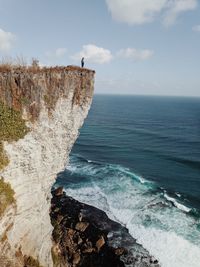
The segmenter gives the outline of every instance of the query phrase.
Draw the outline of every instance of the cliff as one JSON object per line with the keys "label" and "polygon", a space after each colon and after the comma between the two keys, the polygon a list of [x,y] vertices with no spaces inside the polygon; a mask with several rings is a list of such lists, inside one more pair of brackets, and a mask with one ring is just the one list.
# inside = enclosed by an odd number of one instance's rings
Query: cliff
{"label": "cliff", "polygon": [[43,266],[53,266],[51,251],[52,247],[51,233],[53,229],[50,220],[49,214],[51,198],[51,188],[57,173],[64,169],[67,162],[69,154],[90,107],[92,99],[94,86],[94,71],[71,66],[65,67],[46,68],[30,67],[20,67],[0,66],[0,73],[0,263],[0,267]]}

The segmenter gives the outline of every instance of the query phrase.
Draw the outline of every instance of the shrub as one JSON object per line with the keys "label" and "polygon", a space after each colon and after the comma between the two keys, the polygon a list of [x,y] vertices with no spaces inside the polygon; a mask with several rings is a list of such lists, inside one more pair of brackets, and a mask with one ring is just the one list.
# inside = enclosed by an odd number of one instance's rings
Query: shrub
{"label": "shrub", "polygon": [[27,134],[28,130],[28,128],[27,128],[24,120],[23,120],[20,112],[16,111],[13,109],[8,107],[2,103],[0,103],[0,140],[3,141],[16,141],[23,137]]}
{"label": "shrub", "polygon": [[[25,122],[22,118],[20,112],[18,112],[8,107],[2,103],[0,101],[0,156],[0,170],[4,168],[8,165],[9,161],[9,160],[3,148],[3,141],[9,141],[7,142],[16,141],[19,139],[24,137],[28,131],[28,129],[26,126]],[[2,215],[7,207],[8,206],[14,202],[14,192],[10,185],[10,184],[4,182],[3,178],[1,178],[0,181],[0,216]]]}
{"label": "shrub", "polygon": [[0,183],[0,216],[4,213],[5,209],[11,204],[15,202],[14,196],[14,192],[9,183],[5,183],[2,177],[1,176]]}
{"label": "shrub", "polygon": [[10,142],[12,141],[16,141],[23,137],[27,134],[29,129],[27,127],[24,120],[23,120],[20,112],[16,111],[11,108],[7,107],[7,106],[0,102],[0,153],[0,170],[4,168],[8,163],[9,162],[7,157],[3,149],[3,143],[1,142],[6,141]]}

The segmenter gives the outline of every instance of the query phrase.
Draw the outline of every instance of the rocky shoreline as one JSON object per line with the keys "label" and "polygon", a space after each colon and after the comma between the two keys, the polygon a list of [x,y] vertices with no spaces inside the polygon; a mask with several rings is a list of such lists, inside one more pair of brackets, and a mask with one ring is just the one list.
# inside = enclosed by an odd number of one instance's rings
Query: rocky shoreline
{"label": "rocky shoreline", "polygon": [[52,255],[54,266],[59,267],[134,267],[160,267],[158,261],[153,257],[140,245],[136,241],[129,233],[127,229],[118,223],[109,219],[106,213],[92,206],[81,203],[66,195],[61,187],[52,191],[51,212],[50,210],[51,221],[54,228],[53,233],[53,242]]}

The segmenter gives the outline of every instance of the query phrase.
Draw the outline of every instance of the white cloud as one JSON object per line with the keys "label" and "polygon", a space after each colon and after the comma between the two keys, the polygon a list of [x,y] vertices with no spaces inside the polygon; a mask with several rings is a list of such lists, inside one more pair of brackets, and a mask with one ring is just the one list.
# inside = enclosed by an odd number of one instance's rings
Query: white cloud
{"label": "white cloud", "polygon": [[150,58],[153,54],[154,52],[152,50],[144,49],[144,50],[132,48],[128,48],[126,49],[122,49],[117,52],[117,56],[120,57],[125,58],[129,58],[135,60],[146,60]]}
{"label": "white cloud", "polygon": [[196,32],[200,32],[200,25],[197,25],[193,27],[192,30]]}
{"label": "white cloud", "polygon": [[110,62],[111,61],[113,57],[111,51],[107,49],[105,49],[101,47],[99,47],[93,44],[87,44],[89,45],[84,45],[81,51],[72,56],[73,59],[79,61],[83,57],[88,61],[93,63],[97,63],[101,64]]}
{"label": "white cloud", "polygon": [[45,54],[47,57],[53,59],[53,58],[57,59],[62,57],[66,54],[67,50],[66,48],[58,48],[54,51],[47,51]]}
{"label": "white cloud", "polygon": [[194,10],[197,6],[197,0],[176,0],[170,1],[168,0],[167,2],[168,10],[167,10],[163,21],[166,26],[170,26],[170,25],[174,24],[174,23],[179,15],[187,11]]}
{"label": "white cloud", "polygon": [[11,48],[15,40],[15,35],[10,32],[7,32],[1,29],[0,30],[0,51],[5,52],[9,51]]}
{"label": "white cloud", "polygon": [[106,2],[111,13],[113,18],[118,21],[125,22],[129,24],[142,24],[147,22],[151,22],[154,18],[157,12],[159,12],[163,7],[166,1],[167,0],[152,0],[154,1],[148,0],[106,0]]}
{"label": "white cloud", "polygon": [[166,26],[173,24],[176,20],[179,15],[184,12],[195,9],[197,6],[197,0],[106,0],[107,5],[110,12],[113,18],[118,21],[127,23],[132,25],[137,24],[142,24],[151,22],[158,16],[162,16],[163,22]]}

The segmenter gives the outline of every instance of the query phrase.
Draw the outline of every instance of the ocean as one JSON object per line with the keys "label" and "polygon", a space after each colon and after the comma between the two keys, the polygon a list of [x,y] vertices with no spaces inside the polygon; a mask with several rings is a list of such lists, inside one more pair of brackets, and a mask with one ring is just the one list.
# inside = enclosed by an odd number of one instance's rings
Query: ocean
{"label": "ocean", "polygon": [[128,228],[131,235],[158,260],[163,267],[200,267],[200,98],[141,96],[123,96],[95,95],[91,109],[70,156],[70,162],[65,171],[58,175],[57,184],[64,186],[66,193],[80,201],[97,207],[105,211],[110,218],[121,223]]}

